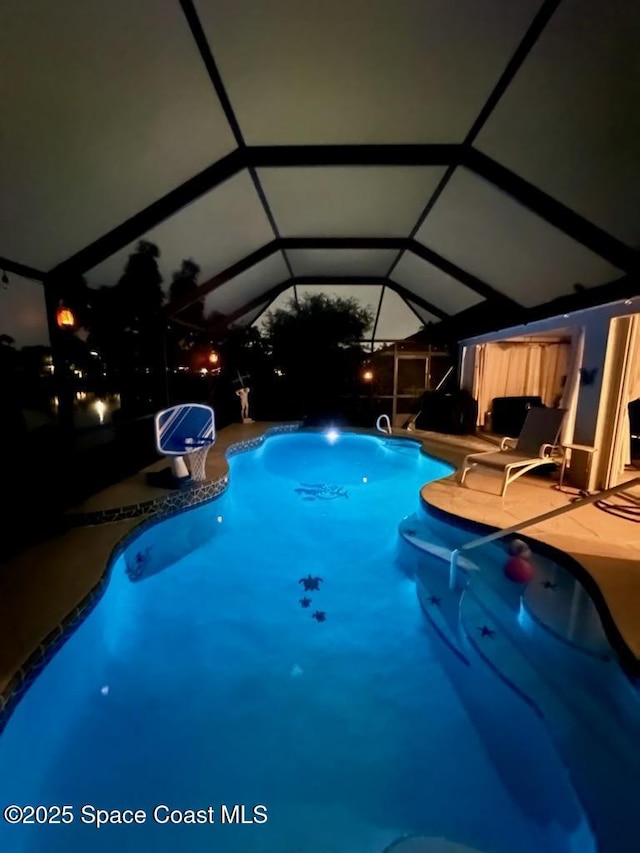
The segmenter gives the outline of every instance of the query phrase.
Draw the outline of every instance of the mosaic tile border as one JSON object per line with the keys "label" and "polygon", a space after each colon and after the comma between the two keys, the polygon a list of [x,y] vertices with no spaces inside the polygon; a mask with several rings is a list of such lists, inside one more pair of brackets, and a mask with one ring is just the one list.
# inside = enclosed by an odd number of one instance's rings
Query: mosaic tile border
{"label": "mosaic tile border", "polygon": [[[115,561],[144,533],[158,524],[216,498],[226,490],[229,482],[229,474],[192,489],[163,497],[152,512],[122,516],[116,520],[138,517],[147,514],[136,527],[123,537],[111,551],[106,562],[105,571],[98,582],[78,605],[45,637],[12,677],[0,694],[0,735],[15,708],[39,674],[90,614],[103,596],[108,586]],[[252,439],[230,445],[225,452],[226,457],[250,450],[260,446],[269,436],[299,431],[299,424],[288,424],[269,428],[262,435]],[[156,505],[157,501],[149,502]]]}
{"label": "mosaic tile border", "polygon": [[[139,503],[126,506],[81,513],[69,513],[66,518],[73,527],[105,524],[171,512],[177,509],[190,508],[213,499],[223,492],[228,484],[228,475],[219,478],[192,485],[186,488]],[[261,436],[232,444],[223,452],[226,458],[236,454],[259,446],[268,436],[296,431],[300,428],[298,423],[268,428]]]}
{"label": "mosaic tile border", "polygon": [[227,486],[227,476],[208,481],[140,503],[118,508],[82,513],[70,513],[67,517],[73,527],[99,525],[166,513],[178,509],[193,507],[217,497]]}

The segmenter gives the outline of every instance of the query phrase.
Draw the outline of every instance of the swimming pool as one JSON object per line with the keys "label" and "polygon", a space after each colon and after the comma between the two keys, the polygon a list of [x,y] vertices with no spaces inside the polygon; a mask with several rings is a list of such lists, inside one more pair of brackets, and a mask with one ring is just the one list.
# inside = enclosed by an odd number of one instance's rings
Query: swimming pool
{"label": "swimming pool", "polygon": [[[230,489],[215,501],[146,529],[114,564],[106,595],[36,680],[11,717],[0,740],[0,801],[4,804],[71,807],[52,825],[11,826],[0,821],[0,849],[18,853],[132,850],[243,853],[378,853],[404,833],[440,837],[489,853],[588,853],[596,847],[566,770],[541,724],[527,726],[527,709],[505,695],[490,676],[476,671],[480,689],[513,706],[527,734],[511,766],[488,749],[478,720],[473,718],[429,637],[413,581],[399,568],[396,558],[398,521],[418,507],[418,490],[425,482],[446,475],[451,468],[422,454],[418,444],[351,434],[302,433],[268,438],[260,448],[230,458]],[[97,827],[92,809],[116,810],[113,818],[144,816],[138,823]],[[536,785],[526,785],[520,760],[538,761]]]}

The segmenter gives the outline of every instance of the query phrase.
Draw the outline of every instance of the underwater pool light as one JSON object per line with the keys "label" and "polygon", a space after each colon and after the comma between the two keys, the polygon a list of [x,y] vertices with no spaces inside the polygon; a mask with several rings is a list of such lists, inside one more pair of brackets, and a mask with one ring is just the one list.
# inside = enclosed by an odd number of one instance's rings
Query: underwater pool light
{"label": "underwater pool light", "polygon": [[368,478],[365,476],[363,476],[362,479],[362,483],[364,484],[368,483]]}
{"label": "underwater pool light", "polygon": [[332,428],[327,431],[326,436],[328,441],[333,444],[339,438],[339,434],[338,431]]}

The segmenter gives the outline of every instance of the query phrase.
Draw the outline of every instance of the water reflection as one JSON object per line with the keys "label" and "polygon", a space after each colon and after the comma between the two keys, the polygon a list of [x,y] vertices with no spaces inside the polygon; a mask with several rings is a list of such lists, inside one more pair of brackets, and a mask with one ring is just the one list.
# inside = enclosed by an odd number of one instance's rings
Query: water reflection
{"label": "water reflection", "polygon": [[103,424],[105,421],[105,414],[107,410],[107,404],[101,399],[97,399],[94,404],[94,407],[99,419],[100,424]]}
{"label": "water reflection", "polygon": [[[74,427],[80,429],[112,423],[113,415],[121,408],[121,399],[120,394],[114,394],[98,395],[91,392],[77,391],[73,404],[73,413]],[[50,400],[52,413],[57,414],[59,407],[58,397],[54,397]]]}

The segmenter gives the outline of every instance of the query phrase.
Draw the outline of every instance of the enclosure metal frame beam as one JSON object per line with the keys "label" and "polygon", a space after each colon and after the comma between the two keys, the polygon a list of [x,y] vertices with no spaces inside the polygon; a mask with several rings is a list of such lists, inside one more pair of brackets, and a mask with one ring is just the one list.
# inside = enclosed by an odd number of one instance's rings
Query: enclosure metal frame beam
{"label": "enclosure metal frame beam", "polygon": [[521,305],[508,296],[497,290],[474,275],[466,271],[416,240],[409,239],[404,251],[410,251],[425,261],[469,288],[486,299],[494,299],[511,308],[517,308],[521,310]]}
{"label": "enclosure metal frame beam", "polygon": [[278,240],[273,240],[201,284],[191,293],[177,300],[173,300],[163,307],[164,312],[168,317],[172,317],[190,305],[196,302],[234,278],[271,256],[279,249]]}
{"label": "enclosure metal frame beam", "polygon": [[11,273],[15,275],[40,282],[44,282],[47,274],[43,271],[37,269],[27,265],[16,262],[4,257],[0,257],[0,269],[8,274]]}
{"label": "enclosure metal frame beam", "polygon": [[[441,320],[445,320],[452,316],[422,297],[414,293],[393,279],[387,278],[387,286],[401,296],[411,309],[410,301],[421,307]],[[420,318],[423,323],[425,321]]]}
{"label": "enclosure metal frame beam", "polygon": [[361,166],[443,166],[459,162],[464,155],[463,146],[459,143],[419,143],[415,144],[337,144],[315,145],[277,145],[247,146],[248,161],[257,168],[330,167]]}
{"label": "enclosure metal frame beam", "polygon": [[74,274],[82,274],[141,237],[155,227],[198,198],[231,178],[245,167],[245,161],[241,152],[237,149],[218,161],[110,231],[53,268],[49,274],[59,277]]}
{"label": "enclosure metal frame beam", "polygon": [[[514,78],[545,28],[562,0],[545,0],[536,15],[488,97],[461,145],[462,151],[461,159],[466,163],[472,145],[502,96]],[[433,209],[456,169],[457,163],[450,161],[449,167],[435,189],[412,229],[410,237],[414,237]],[[403,254],[401,250],[388,271],[390,277]]]}
{"label": "enclosure metal frame beam", "polygon": [[388,284],[388,280],[383,276],[356,276],[352,275],[342,276],[333,275],[329,276],[324,275],[316,276],[305,275],[307,276],[293,276],[292,283],[299,286],[312,285],[340,285],[347,284],[354,285],[358,284],[367,285],[375,285],[384,286]]}
{"label": "enclosure metal frame beam", "polygon": [[267,291],[254,298],[229,314],[222,317],[227,325],[229,325],[260,305],[265,304],[265,308],[255,319],[257,320],[270,306],[277,297],[283,292],[292,286],[292,279],[287,279],[272,287]]}
{"label": "enclosure metal frame beam", "polygon": [[570,237],[624,272],[640,272],[639,253],[507,168],[473,147],[468,153],[466,164],[469,169],[516,200],[558,230]]}
{"label": "enclosure metal frame beam", "polygon": [[[233,133],[238,149],[244,153],[248,148],[215,59],[212,48],[202,26],[193,0],[180,0],[180,4],[195,42],[223,111]],[[276,239],[281,237],[279,229],[254,165],[248,158],[247,167],[253,184],[265,214]],[[282,251],[283,258],[290,275],[294,276],[286,252]]]}
{"label": "enclosure metal frame beam", "polygon": [[[270,146],[238,148],[160,199],[53,268],[52,273],[63,275],[72,273],[81,274],[141,237],[164,220],[246,168],[263,165],[292,166],[301,164],[318,166],[329,165],[442,165],[443,151],[449,151],[456,164],[465,167],[511,197],[557,229],[607,260],[624,272],[637,272],[640,267],[638,252],[484,154],[471,147],[464,149],[462,145],[437,146],[421,145]],[[390,240],[388,247],[404,252],[412,246],[410,242],[397,246],[392,245],[394,238],[362,238],[355,248],[371,248],[373,240]],[[44,278],[44,274],[23,265],[22,270],[30,272],[30,277]],[[418,229],[414,227],[411,237],[402,239],[420,245],[413,238]],[[12,263],[13,271],[20,275],[19,264]],[[275,238],[294,241],[300,238]],[[375,248],[384,248],[384,243],[378,243]]]}
{"label": "enclosure metal frame beam", "polygon": [[[548,223],[627,273],[639,271],[638,253],[517,175],[474,148],[473,143],[560,4],[561,0],[544,0],[533,20],[495,85],[462,143],[319,145],[248,146],[245,140],[193,0],[178,0],[237,145],[235,150],[53,268],[46,277],[58,281],[67,275],[83,273],[131,243],[190,203],[246,168],[274,234],[274,241],[201,285],[198,291],[197,300],[276,251],[281,252],[292,280],[296,278],[287,255],[287,248],[395,248],[398,253],[386,276],[389,280],[404,252],[411,251],[487,299],[497,300],[503,308],[520,309],[518,303],[413,239],[458,166],[464,166],[515,199]],[[361,238],[350,240],[315,238],[282,238],[257,172],[258,168],[319,167],[325,166],[448,166],[447,170],[435,189],[408,237],[400,241],[389,238]],[[17,274],[29,271],[32,278],[42,281],[46,274],[8,261],[4,268]],[[190,303],[176,303],[168,307],[169,317]],[[428,310],[438,316],[432,305]]]}
{"label": "enclosure metal frame beam", "polygon": [[[411,251],[432,265],[443,271],[486,299],[493,299],[507,309],[521,311],[520,305],[481,280],[414,240],[406,238],[351,238],[298,237],[275,239],[261,248],[225,270],[199,285],[194,292],[178,301],[169,303],[164,309],[170,317],[193,303],[276,252],[286,249],[398,249]],[[359,283],[375,283],[376,278],[384,280],[385,285],[398,287],[387,276],[377,277],[359,276]],[[442,313],[432,305],[427,309],[437,316]],[[334,277],[334,283],[338,283],[346,277]],[[313,277],[315,282],[319,279],[332,277]],[[420,305],[418,297],[412,300]],[[294,275],[297,284],[300,277]],[[424,307],[430,304],[424,299]],[[355,277],[348,277],[351,281]]]}
{"label": "enclosure metal frame beam", "polygon": [[416,317],[424,324],[423,318],[409,305],[409,299],[413,302],[443,320],[448,319],[450,315],[427,302],[386,277],[344,276],[295,276],[279,283],[263,293],[253,298],[227,315],[216,315],[208,328],[214,328],[223,322],[229,325],[259,305],[268,302],[262,312],[255,318],[256,320],[267,310],[278,295],[290,287],[309,285],[351,285],[366,284],[382,286],[383,292],[385,287],[397,293]]}

